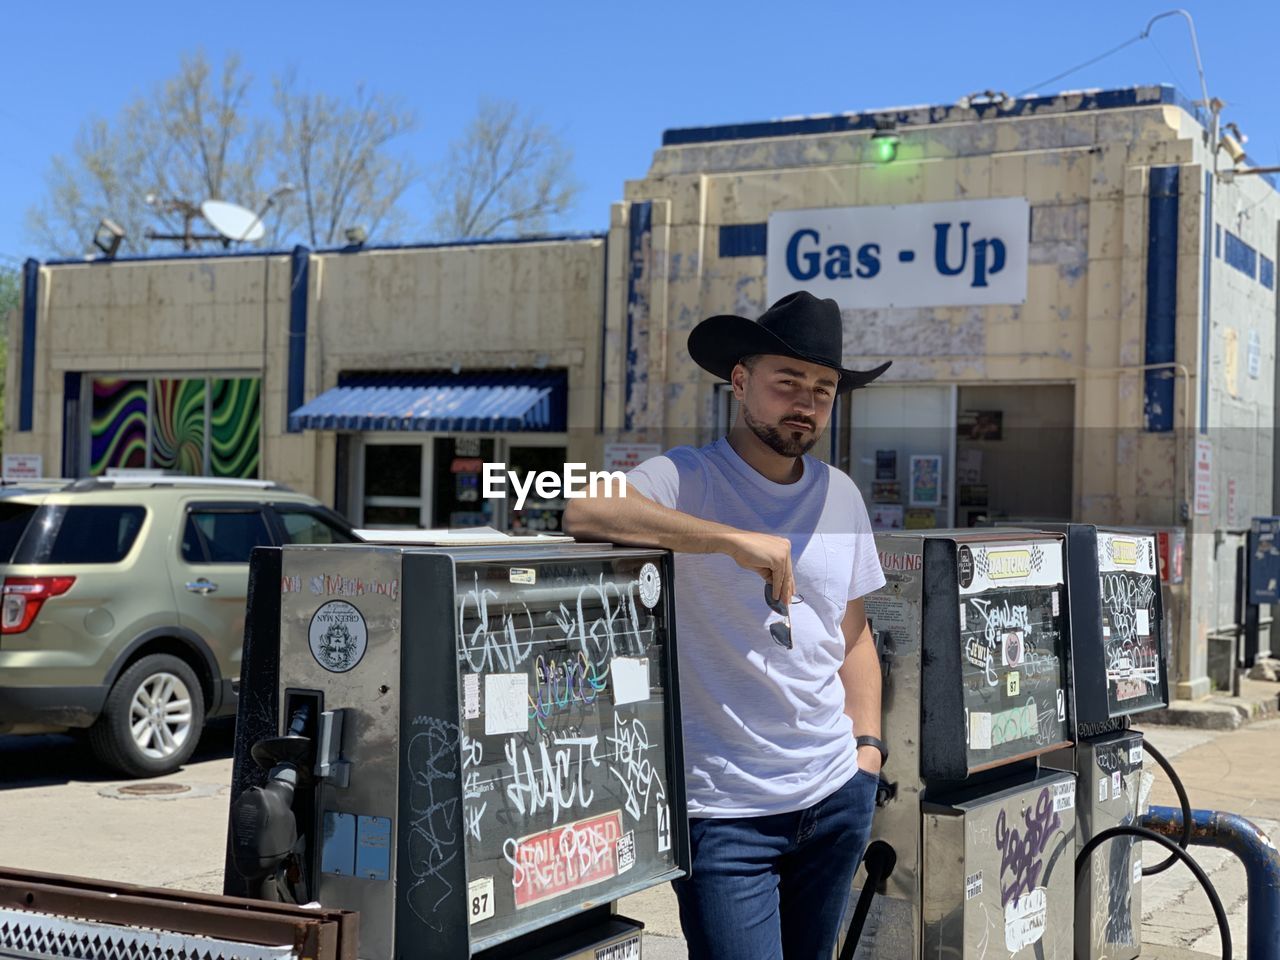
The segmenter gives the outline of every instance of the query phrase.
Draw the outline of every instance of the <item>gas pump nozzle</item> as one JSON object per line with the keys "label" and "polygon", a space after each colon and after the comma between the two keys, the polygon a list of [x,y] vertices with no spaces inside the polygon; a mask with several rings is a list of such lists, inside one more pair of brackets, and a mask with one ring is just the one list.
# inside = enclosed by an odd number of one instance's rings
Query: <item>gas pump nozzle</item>
{"label": "gas pump nozzle", "polygon": [[298,888],[302,875],[285,862],[299,852],[300,839],[292,806],[297,785],[310,783],[314,753],[312,740],[302,735],[309,721],[310,706],[304,703],[293,712],[288,735],[261,740],[250,749],[254,760],[269,773],[267,785],[246,789],[236,801],[233,818],[232,850],[235,867],[245,877],[258,883],[261,899],[289,902],[300,899],[289,887]]}

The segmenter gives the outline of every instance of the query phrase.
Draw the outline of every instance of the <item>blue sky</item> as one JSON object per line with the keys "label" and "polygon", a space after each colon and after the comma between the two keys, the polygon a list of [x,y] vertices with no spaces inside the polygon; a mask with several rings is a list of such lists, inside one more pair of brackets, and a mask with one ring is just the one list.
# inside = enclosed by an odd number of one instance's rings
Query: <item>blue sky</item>
{"label": "blue sky", "polygon": [[[1187,24],[1180,18],[1165,19],[1147,39],[1058,82],[1040,83],[1137,35],[1165,5],[1121,0],[1050,3],[1025,2],[874,4],[862,2],[594,2],[384,3],[251,3],[232,0],[203,5],[127,1],[116,4],[7,4],[3,8],[5,42],[0,76],[0,265],[46,255],[26,232],[25,211],[41,196],[51,156],[67,152],[80,125],[93,114],[112,118],[124,104],[176,71],[181,53],[202,48],[214,62],[236,50],[256,79],[257,97],[265,106],[272,76],[293,67],[303,88],[348,92],[358,83],[400,97],[417,111],[420,129],[401,145],[424,170],[439,162],[449,141],[461,133],[481,96],[513,98],[561,133],[575,153],[575,176],[585,186],[573,211],[557,229],[602,230],[626,180],[643,176],[665,128],[950,101],[979,89],[1052,91],[1166,82],[1200,98]],[[1229,103],[1224,119],[1234,119],[1249,137],[1248,149],[1257,164],[1280,165],[1280,104],[1272,71],[1280,31],[1280,2],[1241,0],[1235,3],[1187,3],[1196,23],[1210,94]],[[426,233],[430,196],[421,184],[408,195],[405,206]]]}

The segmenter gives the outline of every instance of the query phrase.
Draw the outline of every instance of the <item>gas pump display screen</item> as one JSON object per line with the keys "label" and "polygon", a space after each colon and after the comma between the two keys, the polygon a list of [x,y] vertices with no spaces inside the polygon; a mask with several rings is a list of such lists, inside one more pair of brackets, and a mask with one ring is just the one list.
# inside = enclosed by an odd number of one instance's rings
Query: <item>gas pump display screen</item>
{"label": "gas pump display screen", "polygon": [[457,564],[457,661],[462,739],[461,773],[468,912],[473,952],[580,910],[676,876],[670,803],[673,751],[669,749],[667,635],[668,599],[659,558],[565,559],[517,564],[513,561]]}
{"label": "gas pump display screen", "polygon": [[958,549],[962,699],[969,771],[1061,746],[1069,740],[1067,717],[1068,681],[1063,630],[1065,605],[1061,541],[962,544]]}
{"label": "gas pump display screen", "polygon": [[1161,620],[1159,583],[1154,537],[1130,537],[1098,529],[1097,550],[1101,595],[1103,657],[1105,662],[1107,706],[1111,717],[1165,706],[1166,695],[1161,666],[1160,634]]}

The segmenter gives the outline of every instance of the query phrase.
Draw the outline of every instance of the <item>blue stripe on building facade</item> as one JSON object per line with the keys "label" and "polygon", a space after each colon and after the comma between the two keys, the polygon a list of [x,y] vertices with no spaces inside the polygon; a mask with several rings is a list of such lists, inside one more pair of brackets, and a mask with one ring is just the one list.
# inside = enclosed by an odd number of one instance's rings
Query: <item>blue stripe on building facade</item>
{"label": "blue stripe on building facade", "polygon": [[1251,279],[1255,279],[1257,274],[1257,253],[1254,248],[1228,230],[1225,239],[1225,262]]}
{"label": "blue stripe on building facade", "polygon": [[[1212,326],[1210,319],[1211,295],[1213,288],[1213,257],[1208,248],[1208,240],[1213,222],[1213,172],[1207,172],[1204,176],[1204,244],[1203,267],[1201,273],[1201,368],[1198,375],[1201,398],[1199,418],[1199,430],[1203,434],[1208,434],[1208,355],[1212,341],[1210,337]],[[1189,421],[1193,414],[1188,410],[1184,415]]]}
{"label": "blue stripe on building facade", "polygon": [[[1198,427],[1200,433],[1208,433],[1208,401],[1209,363],[1211,348],[1211,286],[1213,265],[1209,245],[1211,228],[1214,224],[1213,207],[1213,195],[1214,179],[1210,170],[1205,176],[1203,219],[1205,229],[1202,273],[1201,336],[1201,364],[1199,373],[1200,397]],[[1189,420],[1192,416],[1191,410],[1184,414]]]}
{"label": "blue stripe on building facade", "polygon": [[719,227],[719,257],[765,256],[767,251],[767,223],[752,223],[754,224],[727,225]]}
{"label": "blue stripe on building facade", "polygon": [[[649,279],[646,274],[649,259],[652,224],[652,201],[631,203],[628,220],[629,241],[628,246],[626,319],[626,370],[623,402],[624,430],[634,430],[634,401],[638,389],[647,389],[647,351],[649,296]],[[639,369],[642,354],[645,358],[644,369]]]}
{"label": "blue stripe on building facade", "polygon": [[[1172,363],[1175,357],[1179,168],[1175,166],[1152,167],[1149,176],[1149,208],[1148,215],[1146,325],[1144,365]],[[1174,378],[1171,369],[1147,370],[1145,377],[1144,402],[1145,429],[1152,432],[1166,432],[1173,429]]]}
{"label": "blue stripe on building facade", "polygon": [[1054,111],[1064,113],[1098,110],[1120,109],[1159,104],[1176,105],[1204,122],[1202,112],[1172,86],[1156,86],[1091,92],[1074,95],[1069,106],[1065,105],[1061,94],[1017,99],[1011,102],[982,102],[963,108],[956,105],[941,105],[904,110],[840,114],[706,127],[667,129],[662,136],[662,146],[685,145],[723,141],[875,130],[884,120],[893,120],[899,127],[952,122],[970,119],[974,115],[983,120],[1004,119]]}
{"label": "blue stripe on building facade", "polygon": [[23,264],[22,345],[20,363],[18,431],[29,432],[33,427],[35,361],[39,274],[40,263],[34,259],[28,259]]}
{"label": "blue stripe on building facade", "polygon": [[[289,331],[288,355],[287,413],[291,413],[303,405],[305,398],[305,373],[310,249],[300,245],[292,250],[290,264]],[[286,428],[289,433],[301,432],[301,428],[287,422]],[[264,298],[268,295],[264,289]]]}

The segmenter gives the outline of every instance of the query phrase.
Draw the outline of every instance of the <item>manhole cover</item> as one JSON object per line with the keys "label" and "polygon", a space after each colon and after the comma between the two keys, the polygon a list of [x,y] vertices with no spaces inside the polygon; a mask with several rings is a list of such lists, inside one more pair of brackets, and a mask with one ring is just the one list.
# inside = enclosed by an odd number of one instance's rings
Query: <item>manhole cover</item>
{"label": "manhole cover", "polygon": [[147,796],[170,795],[188,792],[191,788],[184,784],[167,782],[165,783],[145,783],[126,785],[118,788],[119,793],[131,796]]}

